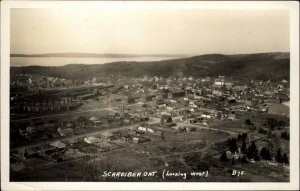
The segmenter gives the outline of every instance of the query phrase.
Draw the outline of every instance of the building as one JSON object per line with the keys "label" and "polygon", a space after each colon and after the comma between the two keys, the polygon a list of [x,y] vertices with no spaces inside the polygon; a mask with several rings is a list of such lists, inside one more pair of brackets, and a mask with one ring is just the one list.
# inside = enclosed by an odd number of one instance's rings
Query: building
{"label": "building", "polygon": [[231,96],[227,97],[227,102],[233,104],[231,103],[236,103],[236,98],[234,96]]}
{"label": "building", "polygon": [[135,98],[130,96],[128,96],[127,100],[128,104],[136,103],[135,102]]}
{"label": "building", "polygon": [[58,128],[57,130],[60,135],[63,136],[68,136],[73,135],[74,131],[72,128]]}
{"label": "building", "polygon": [[109,132],[103,132],[101,135],[103,138],[109,141],[114,140],[116,138],[114,134]]}
{"label": "building", "polygon": [[96,117],[92,117],[88,119],[94,124],[97,125],[97,124],[101,124],[103,122]]}
{"label": "building", "polygon": [[161,120],[161,124],[164,125],[170,123],[172,123],[172,117],[168,115],[162,115]]}
{"label": "building", "polygon": [[170,92],[168,97],[171,99],[177,99],[185,97],[186,93],[185,91],[179,90],[178,91]]}
{"label": "building", "polygon": [[93,144],[101,142],[100,141],[100,139],[92,136],[88,137],[86,137],[84,138],[84,142],[88,143],[89,144]]}
{"label": "building", "polygon": [[52,97],[50,98],[46,96],[34,95],[36,96],[28,96],[24,98],[20,98],[11,102],[11,108],[10,108],[12,113],[20,113],[27,112],[25,113],[32,112],[32,113],[39,112],[44,112],[61,111],[70,110],[75,108],[81,106],[81,103],[76,100],[75,100],[70,97]]}
{"label": "building", "polygon": [[66,148],[66,144],[61,142],[62,141],[57,141],[50,144],[50,145],[58,149],[62,149]]}
{"label": "building", "polygon": [[133,137],[132,140],[133,142],[138,144],[142,142],[140,138],[138,137]]}
{"label": "building", "polygon": [[149,95],[146,95],[145,98],[146,102],[151,101],[157,96],[153,94]]}
{"label": "building", "polygon": [[97,94],[91,93],[93,94],[89,93],[91,94],[86,94],[77,96],[78,99],[80,100],[84,100],[91,99],[97,97]]}

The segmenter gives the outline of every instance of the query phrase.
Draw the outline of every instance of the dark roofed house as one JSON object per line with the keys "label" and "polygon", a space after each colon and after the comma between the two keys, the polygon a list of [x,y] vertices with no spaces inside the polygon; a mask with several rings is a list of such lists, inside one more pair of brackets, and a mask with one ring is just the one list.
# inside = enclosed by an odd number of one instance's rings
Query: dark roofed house
{"label": "dark roofed house", "polygon": [[186,93],[185,91],[173,91],[175,92],[170,92],[169,94],[169,98],[173,98],[176,99],[180,98],[185,97]]}
{"label": "dark roofed house", "polygon": [[108,140],[113,140],[117,137],[112,133],[110,132],[104,132],[100,135],[105,139]]}
{"label": "dark roofed house", "polygon": [[227,97],[228,104],[229,103],[235,103],[236,102],[236,98],[234,96],[231,96]]}
{"label": "dark roofed house", "polygon": [[167,115],[162,115],[161,120],[161,124],[163,125],[168,123],[172,123],[172,119],[171,116]]}
{"label": "dark roofed house", "polygon": [[145,100],[147,101],[151,101],[157,96],[153,94],[149,95],[146,95]]}

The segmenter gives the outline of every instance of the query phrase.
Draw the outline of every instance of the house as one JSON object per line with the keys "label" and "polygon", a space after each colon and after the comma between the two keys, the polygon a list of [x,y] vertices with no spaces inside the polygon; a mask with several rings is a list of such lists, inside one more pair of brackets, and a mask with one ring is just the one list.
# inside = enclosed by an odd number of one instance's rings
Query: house
{"label": "house", "polygon": [[228,89],[232,88],[233,84],[234,83],[228,82],[227,82],[224,84],[227,89]]}
{"label": "house", "polygon": [[224,93],[219,90],[212,90],[212,95],[219,96],[217,97],[224,95],[222,94]]}
{"label": "house", "polygon": [[221,87],[224,86],[224,81],[215,81],[214,85],[217,86]]}
{"label": "house", "polygon": [[183,91],[179,90],[179,91],[170,92],[168,97],[171,99],[176,99],[180,98],[185,97],[186,93],[187,92]]}
{"label": "house", "polygon": [[147,127],[140,126],[139,125],[137,129],[141,131],[147,131]]}
{"label": "house", "polygon": [[72,138],[68,139],[68,143],[71,144],[75,144],[80,142],[82,140],[80,138],[70,137]]}
{"label": "house", "polygon": [[122,140],[125,141],[129,141],[130,136],[128,135],[121,135]]}
{"label": "house", "polygon": [[194,108],[190,108],[188,111],[191,113],[195,112],[195,109]]}
{"label": "house", "polygon": [[197,123],[197,119],[196,118],[192,118],[188,120],[190,123]]}
{"label": "house", "polygon": [[156,105],[160,105],[165,104],[165,101],[161,99],[157,99],[155,102]]}
{"label": "house", "polygon": [[41,146],[36,149],[36,151],[37,149],[39,153],[40,152],[44,153],[48,155],[54,153],[57,149],[57,148],[49,144],[45,144]]}
{"label": "house", "polygon": [[68,136],[73,135],[74,132],[72,128],[58,128],[57,130],[61,137],[62,136]]}
{"label": "house", "polygon": [[200,115],[202,116],[200,117],[210,119],[211,117],[211,115],[209,114],[204,113]]}
{"label": "house", "polygon": [[151,128],[147,128],[147,132],[154,133],[156,131]]}
{"label": "house", "polygon": [[97,118],[93,116],[94,117],[89,118],[90,121],[95,124],[100,124],[103,122]]}
{"label": "house", "polygon": [[109,140],[110,141],[115,139],[115,135],[112,133],[108,132],[104,132],[100,135],[107,140]]}
{"label": "house", "polygon": [[89,144],[99,143],[100,141],[100,139],[92,136],[88,137],[86,137],[84,138],[84,142],[88,143]]}
{"label": "house", "polygon": [[268,110],[268,108],[267,107],[263,107],[259,110],[262,112],[267,112]]}
{"label": "house", "polygon": [[129,132],[129,133],[134,135],[136,136],[140,136],[144,133],[136,130],[132,130],[130,131]]}
{"label": "house", "polygon": [[228,119],[232,120],[236,119],[236,115],[234,114],[228,114]]}
{"label": "house", "polygon": [[196,131],[196,127],[192,127],[188,126],[190,127],[185,127],[186,132],[189,132]]}
{"label": "house", "polygon": [[20,156],[22,156],[19,158],[25,158],[23,159],[30,158],[31,158],[37,154],[36,150],[34,150],[30,148],[20,148],[22,149],[18,149],[18,151],[17,151]]}
{"label": "house", "polygon": [[148,121],[149,119],[149,117],[147,116],[141,116],[140,119],[140,121]]}
{"label": "house", "polygon": [[136,103],[135,102],[135,98],[133,97],[128,97],[127,100],[128,104]]}
{"label": "house", "polygon": [[168,111],[173,111],[175,109],[172,107],[166,107],[165,109]]}
{"label": "house", "polygon": [[33,133],[37,132],[36,127],[32,126],[28,126],[26,129],[27,132],[29,133]]}
{"label": "house", "polygon": [[133,137],[132,140],[134,143],[139,143],[137,144],[141,143],[141,139],[138,137]]}
{"label": "house", "polygon": [[236,98],[234,96],[230,96],[228,97],[227,98],[227,102],[230,103],[236,103]]}
{"label": "house", "polygon": [[50,143],[50,145],[58,149],[62,149],[66,148],[66,144],[61,142],[62,141],[55,141],[57,142]]}
{"label": "house", "polygon": [[170,123],[172,123],[172,117],[168,115],[162,115],[161,119],[161,123],[162,125]]}
{"label": "house", "polygon": [[146,95],[145,100],[147,101],[151,101],[157,96],[155,95]]}
{"label": "house", "polygon": [[132,142],[136,143],[140,143],[148,141],[150,141],[150,139],[148,138],[140,137],[136,137],[134,135],[131,139]]}
{"label": "house", "polygon": [[124,119],[123,122],[123,124],[128,125],[130,124],[130,120],[128,119]]}

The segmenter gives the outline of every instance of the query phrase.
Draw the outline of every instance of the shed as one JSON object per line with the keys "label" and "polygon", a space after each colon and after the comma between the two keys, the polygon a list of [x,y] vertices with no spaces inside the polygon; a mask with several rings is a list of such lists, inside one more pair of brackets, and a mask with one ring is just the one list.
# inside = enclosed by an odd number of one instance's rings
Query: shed
{"label": "shed", "polygon": [[61,149],[66,148],[66,144],[61,142],[62,141],[57,141],[50,144],[50,145],[59,149]]}

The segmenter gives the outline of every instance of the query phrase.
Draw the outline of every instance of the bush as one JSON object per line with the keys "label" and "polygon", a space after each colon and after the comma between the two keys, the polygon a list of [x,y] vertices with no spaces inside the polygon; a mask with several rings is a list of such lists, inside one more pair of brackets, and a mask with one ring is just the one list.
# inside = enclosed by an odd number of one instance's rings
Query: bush
{"label": "bush", "polygon": [[271,158],[270,151],[265,147],[264,146],[261,150],[260,155],[262,158],[262,159],[267,160],[271,160]]}
{"label": "bush", "polygon": [[228,161],[226,154],[226,152],[224,151],[221,156],[220,159],[223,161]]}
{"label": "bush", "polygon": [[280,147],[277,151],[276,157],[276,161],[280,163],[282,163],[282,156]]}
{"label": "bush", "polygon": [[248,163],[248,161],[246,157],[246,155],[244,155],[241,160],[242,163]]}
{"label": "bush", "polygon": [[289,164],[289,159],[286,153],[284,153],[282,157],[282,162],[286,164]]}

